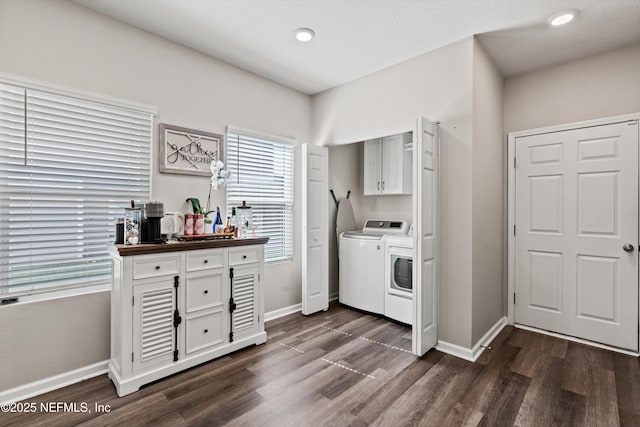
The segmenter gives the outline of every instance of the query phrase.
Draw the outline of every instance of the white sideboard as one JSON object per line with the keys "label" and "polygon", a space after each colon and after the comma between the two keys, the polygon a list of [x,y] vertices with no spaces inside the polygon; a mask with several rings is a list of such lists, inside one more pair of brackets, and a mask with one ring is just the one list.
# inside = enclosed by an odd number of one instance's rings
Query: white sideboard
{"label": "white sideboard", "polygon": [[107,374],[115,385],[120,397],[136,391],[143,385],[250,345],[267,342],[264,327],[264,298],[261,280],[263,270],[264,248],[267,238],[187,242],[159,245],[114,246],[112,253],[113,267],[113,278],[111,294],[111,358]]}

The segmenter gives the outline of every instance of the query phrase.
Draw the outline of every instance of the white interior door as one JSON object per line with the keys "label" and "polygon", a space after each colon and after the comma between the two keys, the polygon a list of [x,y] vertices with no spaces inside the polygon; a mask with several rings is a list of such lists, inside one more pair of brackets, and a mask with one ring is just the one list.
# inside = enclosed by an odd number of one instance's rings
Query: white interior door
{"label": "white interior door", "polygon": [[329,272],[328,251],[328,148],[303,143],[302,148],[302,222],[302,313],[306,315],[328,309],[329,294],[328,277]]}
{"label": "white interior door", "polygon": [[631,121],[542,134],[516,138],[515,207],[515,322],[635,351],[638,347],[638,122]]}
{"label": "white interior door", "polygon": [[437,344],[438,270],[438,200],[439,166],[439,142],[437,125],[423,118],[419,118],[413,136],[413,207],[414,229],[413,296],[413,326],[412,331],[413,353],[420,356],[424,354]]}

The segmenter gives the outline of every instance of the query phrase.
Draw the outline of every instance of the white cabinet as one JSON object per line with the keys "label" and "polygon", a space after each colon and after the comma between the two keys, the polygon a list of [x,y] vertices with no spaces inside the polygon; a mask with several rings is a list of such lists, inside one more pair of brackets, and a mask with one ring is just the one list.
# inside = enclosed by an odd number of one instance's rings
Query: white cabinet
{"label": "white cabinet", "polygon": [[[241,243],[233,241],[233,247],[225,247],[222,241],[214,248],[208,248],[206,242],[202,242],[205,249],[194,249],[200,246],[191,242],[183,246],[179,243],[172,245],[171,252],[136,254],[136,249],[118,247],[112,252],[113,268],[111,323],[111,358],[108,372],[120,396],[137,391],[140,386],[247,346],[265,343],[263,290],[260,284],[264,253],[263,244],[249,244],[253,241],[265,243],[267,239],[249,239]],[[152,245],[161,247],[166,250],[166,245]],[[179,250],[185,246],[190,250]]]}
{"label": "white cabinet", "polygon": [[400,134],[364,141],[364,195],[371,195],[412,194],[412,132]]}

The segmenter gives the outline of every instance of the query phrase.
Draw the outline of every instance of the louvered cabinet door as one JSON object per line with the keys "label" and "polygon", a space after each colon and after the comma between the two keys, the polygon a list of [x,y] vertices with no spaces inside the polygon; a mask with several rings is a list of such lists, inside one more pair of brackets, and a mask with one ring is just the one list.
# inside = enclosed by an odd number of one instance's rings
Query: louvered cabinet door
{"label": "louvered cabinet door", "polygon": [[172,362],[176,341],[174,322],[174,311],[176,307],[176,291],[174,287],[174,279],[170,275],[144,284],[137,284],[133,286],[133,371],[137,371],[148,367]]}
{"label": "louvered cabinet door", "polygon": [[259,267],[256,263],[254,266],[249,266],[235,267],[234,271],[232,287],[232,296],[236,307],[231,316],[232,331],[234,340],[256,333],[259,326]]}

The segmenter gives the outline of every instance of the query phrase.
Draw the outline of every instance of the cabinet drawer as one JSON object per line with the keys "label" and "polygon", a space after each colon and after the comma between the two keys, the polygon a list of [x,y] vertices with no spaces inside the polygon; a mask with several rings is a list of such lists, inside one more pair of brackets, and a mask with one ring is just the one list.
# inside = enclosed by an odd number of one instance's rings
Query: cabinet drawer
{"label": "cabinet drawer", "polygon": [[188,318],[186,322],[186,353],[190,353],[220,344],[224,343],[224,324],[223,311],[221,308],[220,311],[196,317]]}
{"label": "cabinet drawer", "polygon": [[189,313],[200,310],[224,305],[224,285],[225,281],[223,275],[224,269],[221,268],[217,270],[207,270],[203,272],[193,273],[187,274],[186,281],[186,311]]}
{"label": "cabinet drawer", "polygon": [[212,249],[210,250],[200,250],[187,252],[186,257],[186,272],[224,267],[223,249]]}
{"label": "cabinet drawer", "polygon": [[259,256],[260,248],[256,246],[248,246],[244,247],[229,248],[229,266],[240,265],[250,263],[258,262]]}
{"label": "cabinet drawer", "polygon": [[149,256],[145,255],[135,257],[133,261],[133,279],[139,279],[180,273],[181,258],[179,254],[172,254],[170,255],[153,255]]}

